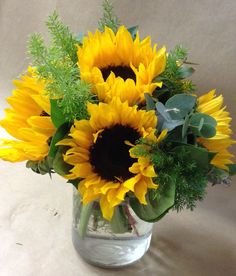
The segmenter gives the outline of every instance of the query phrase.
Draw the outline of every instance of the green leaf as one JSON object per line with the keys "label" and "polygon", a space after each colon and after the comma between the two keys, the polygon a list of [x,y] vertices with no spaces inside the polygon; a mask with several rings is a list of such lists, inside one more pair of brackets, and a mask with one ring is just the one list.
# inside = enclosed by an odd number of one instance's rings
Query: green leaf
{"label": "green leaf", "polygon": [[195,71],[195,69],[191,67],[189,67],[183,66],[178,69],[178,74],[180,79],[184,79],[190,77]]}
{"label": "green leaf", "polygon": [[81,179],[79,178],[75,179],[71,179],[66,182],[69,183],[73,185],[76,189],[78,189],[78,185],[79,185]]}
{"label": "green leaf", "polygon": [[133,26],[129,28],[128,29],[128,30],[130,33],[133,39],[134,40],[135,40],[138,29],[138,25],[134,25],[136,26]]}
{"label": "green leaf", "polygon": [[50,100],[51,108],[51,118],[53,123],[56,128],[58,128],[63,124],[65,123],[65,117],[62,110],[59,106],[59,104],[58,106],[59,100],[53,99]]}
{"label": "green leaf", "polygon": [[160,102],[157,102],[156,105],[156,109],[159,115],[160,114],[161,114],[163,118],[167,121],[171,121],[172,119],[169,114],[166,107]]}
{"label": "green leaf", "polygon": [[167,109],[166,108],[162,103],[158,102],[156,105],[156,107],[158,118],[158,130],[161,131],[165,129],[169,129],[167,130],[170,131],[179,126],[183,124],[184,122],[184,120],[173,120],[169,114]]}
{"label": "green leaf", "polygon": [[182,136],[182,126],[179,126],[175,128],[175,129],[168,133],[168,135],[166,139],[166,142],[170,142],[176,144],[176,143],[179,144],[179,143],[182,144],[182,143],[186,144],[187,142],[187,136],[183,137]]}
{"label": "green leaf", "polygon": [[227,165],[229,169],[229,175],[231,176],[236,175],[236,164],[229,164]]}
{"label": "green leaf", "polygon": [[[193,146],[195,145],[182,145],[174,148],[173,150],[177,155],[180,154],[180,155],[184,153],[182,152],[186,152],[189,153],[189,160],[191,160],[195,162],[199,168],[208,171],[209,165],[212,158],[214,157],[215,153],[209,152],[204,148]],[[188,160],[185,161],[188,162]]]}
{"label": "green leaf", "polygon": [[77,40],[79,44],[82,45],[83,44],[84,34],[83,32],[80,32],[76,38],[76,42]]}
{"label": "green leaf", "polygon": [[167,129],[169,130],[167,131],[170,131],[174,129],[179,126],[184,124],[184,120],[174,120],[170,121],[165,121],[162,126],[162,130]]}
{"label": "green leaf", "polygon": [[184,138],[186,137],[189,125],[190,117],[188,114],[185,118],[185,119],[182,129],[182,139],[186,139]]}
{"label": "green leaf", "polygon": [[57,143],[63,139],[68,132],[70,128],[70,124],[66,123],[65,123],[59,127],[53,137],[51,141],[50,146],[49,152],[48,154],[49,162],[52,162],[56,154],[57,150],[56,142]]}
{"label": "green leaf", "polygon": [[145,93],[144,94],[146,102],[146,109],[147,111],[152,110],[156,109],[155,108],[155,103],[153,99],[150,95],[151,94]]}
{"label": "green leaf", "polygon": [[143,220],[149,222],[155,222],[161,219],[169,210],[169,209],[173,207],[175,199],[175,183],[166,183],[162,190],[162,194],[158,194],[158,190],[154,192],[156,192],[158,197],[152,198],[151,193],[154,191],[149,191],[149,192],[146,197],[147,201],[147,205],[140,204],[140,203],[137,198],[130,198],[130,205],[138,217]]}
{"label": "green leaf", "polygon": [[166,109],[167,108],[172,119],[182,119],[186,117],[188,113],[190,113],[193,109],[196,103],[196,97],[194,96],[189,95],[185,94],[177,94],[179,95],[175,95],[168,100],[165,105]]}
{"label": "green leaf", "polygon": [[68,147],[64,146],[59,146],[55,156],[53,160],[53,168],[56,173],[62,176],[63,176],[69,173],[69,172],[73,167],[74,166],[70,165],[64,161],[63,156],[68,149]]}
{"label": "green leaf", "polygon": [[129,231],[128,227],[129,228],[128,220],[124,212],[123,206],[118,206],[116,207],[115,208],[114,213],[112,218],[110,222],[111,227],[114,233],[118,233],[121,234]]}
{"label": "green leaf", "polygon": [[212,117],[206,114],[202,113],[196,113],[192,115],[189,122],[190,130],[195,134],[202,137],[206,138],[210,138],[215,136],[216,134],[216,127],[217,123],[215,119]]}
{"label": "green leaf", "polygon": [[210,163],[211,161],[215,156],[217,153],[218,152],[208,152],[208,158]]}

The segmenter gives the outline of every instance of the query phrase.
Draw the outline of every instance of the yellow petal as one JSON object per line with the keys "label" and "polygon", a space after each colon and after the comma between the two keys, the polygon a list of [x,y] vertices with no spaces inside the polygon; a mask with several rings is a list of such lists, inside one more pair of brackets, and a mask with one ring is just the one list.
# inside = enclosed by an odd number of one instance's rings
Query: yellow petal
{"label": "yellow petal", "polygon": [[114,207],[112,207],[110,203],[108,201],[106,197],[107,196],[101,196],[100,203],[101,210],[104,218],[109,221],[110,221],[113,215],[114,211]]}
{"label": "yellow petal", "polygon": [[140,180],[141,176],[142,175],[138,174],[134,176],[135,177],[130,178],[123,183],[123,186],[127,188],[132,191],[134,191],[135,184]]}
{"label": "yellow petal", "polygon": [[115,189],[119,187],[121,185],[118,183],[110,182],[106,182],[108,183],[105,183],[101,189],[101,193],[105,195],[110,189]]}
{"label": "yellow petal", "polygon": [[77,163],[71,171],[73,174],[77,175],[77,178],[82,177],[80,178],[85,178],[89,176],[92,172],[92,168],[90,163],[86,162],[83,163],[78,164]]}
{"label": "yellow petal", "polygon": [[155,172],[154,167],[153,165],[149,165],[149,166],[142,170],[142,174],[147,177],[151,177],[149,178],[153,177],[156,177],[157,176]]}
{"label": "yellow petal", "polygon": [[140,203],[146,205],[147,203],[145,195],[146,195],[147,191],[147,184],[144,179],[142,179],[135,185],[134,192],[135,196],[137,197]]}

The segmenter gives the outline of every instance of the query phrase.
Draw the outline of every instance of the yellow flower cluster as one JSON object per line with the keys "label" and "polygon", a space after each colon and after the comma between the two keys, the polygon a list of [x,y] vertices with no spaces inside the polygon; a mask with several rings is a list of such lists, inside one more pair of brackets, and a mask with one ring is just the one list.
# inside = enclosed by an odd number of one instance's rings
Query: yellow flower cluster
{"label": "yellow flower cluster", "polygon": [[28,160],[37,161],[42,159],[47,156],[49,150],[49,146],[48,142],[49,138],[53,136],[55,129],[52,123],[50,115],[50,101],[45,95],[45,85],[43,81],[39,81],[33,69],[29,66],[27,75],[22,76],[20,80],[16,80],[13,82],[16,87],[12,94],[7,100],[11,107],[5,110],[7,116],[0,123],[1,126],[12,136],[17,139],[13,140],[7,139],[1,139],[0,150],[0,157],[1,159],[13,162],[18,162]]}
{"label": "yellow flower cluster", "polygon": [[150,36],[141,41],[138,32],[134,41],[128,30],[122,25],[118,30],[116,34],[110,29],[106,27],[104,32],[96,31],[95,34],[90,33],[84,38],[83,45],[78,48],[78,64],[80,69],[81,79],[93,85],[93,90],[97,95],[100,101],[109,102],[114,96],[118,96],[123,101],[128,101],[130,105],[141,103],[144,101],[144,93],[152,94],[155,88],[163,86],[161,82],[152,81],[164,71],[166,63],[166,51],[165,46],[157,51],[157,44],[152,49]]}
{"label": "yellow flower cluster", "polygon": [[[78,188],[82,196],[83,203],[87,204],[95,200],[99,201],[104,218],[108,220],[112,218],[115,207],[125,200],[128,193],[133,193],[141,204],[147,204],[146,197],[148,189],[157,189],[158,185],[152,181],[157,175],[149,157],[135,156],[136,141],[141,138],[146,138],[158,144],[166,136],[167,130],[162,131],[158,137],[156,131],[157,117],[154,111],[147,111],[140,109],[145,100],[145,93],[152,95],[153,91],[161,87],[162,83],[155,80],[165,69],[167,56],[165,47],[158,49],[156,44],[152,48],[150,36],[140,41],[139,32],[134,39],[125,27],[121,26],[116,33],[106,27],[103,33],[97,30],[94,34],[90,33],[84,38],[82,46],[78,46],[78,63],[81,79],[90,84],[93,93],[97,95],[99,103],[95,104],[88,103],[87,107],[89,115],[89,120],[75,120],[68,137],[56,144],[69,147],[64,156],[64,161],[73,167],[65,177],[69,179],[81,179]],[[14,81],[16,88],[8,99],[11,108],[6,109],[6,118],[0,121],[0,125],[16,138],[15,140],[3,139],[0,145],[0,158],[13,162],[28,160],[37,161],[43,160],[49,153],[50,141],[55,132],[50,115],[50,100],[45,94],[45,83],[36,76],[34,69],[29,67],[28,73],[19,80]],[[230,137],[231,133],[229,113],[222,108],[223,100],[222,96],[215,97],[215,91],[211,91],[205,95],[198,98],[197,111],[211,116],[217,121],[216,134],[213,138],[198,138],[198,142],[211,152],[217,152],[211,163],[217,167],[227,169],[226,165],[231,163],[231,155],[227,148],[235,142]]]}
{"label": "yellow flower cluster", "polygon": [[211,152],[218,153],[214,157],[211,162],[214,165],[219,168],[228,170],[227,164],[232,164],[231,158],[234,156],[228,151],[228,147],[229,147],[236,142],[231,137],[232,131],[230,127],[231,118],[228,113],[225,109],[225,107],[222,107],[223,103],[223,95],[216,97],[214,89],[208,93],[198,98],[198,111],[205,114],[212,116],[216,120],[217,124],[216,129],[216,135],[211,138],[205,138],[199,137],[198,141]]}

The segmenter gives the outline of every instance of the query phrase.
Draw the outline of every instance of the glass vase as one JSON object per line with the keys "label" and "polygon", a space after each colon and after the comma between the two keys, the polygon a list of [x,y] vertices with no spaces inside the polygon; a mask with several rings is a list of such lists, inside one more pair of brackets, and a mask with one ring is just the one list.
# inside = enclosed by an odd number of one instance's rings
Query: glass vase
{"label": "glass vase", "polygon": [[131,209],[128,202],[124,202],[115,208],[114,214],[112,220],[110,221],[105,220],[102,216],[99,203],[95,201],[89,204],[85,205],[82,204],[80,194],[74,189],[73,198],[73,215],[72,236],[73,244],[79,255],[89,263],[98,266],[108,268],[126,266],[140,259],[148,249],[150,245],[153,224],[140,220]]}

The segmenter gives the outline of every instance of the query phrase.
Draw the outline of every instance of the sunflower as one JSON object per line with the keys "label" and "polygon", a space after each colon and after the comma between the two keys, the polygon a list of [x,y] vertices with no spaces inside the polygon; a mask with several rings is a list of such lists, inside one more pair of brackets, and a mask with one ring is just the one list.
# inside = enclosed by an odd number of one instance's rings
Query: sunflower
{"label": "sunflower", "polygon": [[208,93],[198,98],[198,106],[197,108],[199,112],[204,113],[211,116],[215,119],[217,123],[216,130],[216,135],[211,138],[198,138],[198,141],[204,146],[211,152],[216,152],[216,154],[210,163],[219,168],[228,170],[227,164],[231,164],[233,163],[230,159],[234,156],[228,151],[228,147],[236,142],[230,138],[232,131],[230,127],[231,118],[228,113],[225,109],[225,107],[222,107],[223,103],[223,95],[216,97],[214,89]]}
{"label": "sunflower", "polygon": [[49,149],[48,140],[54,135],[55,130],[50,117],[50,103],[48,98],[44,94],[45,83],[38,80],[33,68],[29,67],[28,70],[28,74],[24,75],[18,80],[12,81],[16,88],[13,91],[13,96],[8,97],[7,101],[12,107],[5,110],[6,116],[3,120],[0,121],[0,125],[12,136],[17,139],[13,140],[5,139],[1,139],[0,150],[0,158],[7,161],[18,162],[28,160],[36,161],[41,160],[48,154]]}
{"label": "sunflower", "polygon": [[75,121],[74,125],[71,129],[70,134],[71,138],[65,139],[59,142],[58,145],[64,145],[72,147],[66,153],[64,157],[65,162],[73,166],[69,175],[65,176],[69,179],[74,179],[81,178],[78,189],[82,196],[83,203],[86,204],[94,200],[99,200],[102,212],[105,219],[109,220],[113,217],[114,207],[123,201],[127,192],[131,191],[137,197],[141,204],[147,204],[145,197],[148,188],[157,189],[158,185],[154,184],[152,178],[156,176],[153,166],[148,157],[141,157],[137,158],[132,152],[132,146],[139,138],[144,137],[159,142],[154,134],[157,122],[157,118],[154,111],[137,110],[136,106],[130,107],[126,101],[122,103],[118,97],[113,99],[110,103],[88,104],[88,111],[90,115],[90,120],[85,120]]}
{"label": "sunflower", "polygon": [[162,86],[162,82],[153,82],[154,78],[164,71],[166,63],[166,51],[165,46],[157,51],[156,43],[152,49],[150,36],[141,41],[138,32],[134,41],[131,35],[125,27],[121,25],[116,34],[110,29],[106,27],[104,32],[96,31],[95,34],[90,33],[84,38],[83,45],[78,48],[78,65],[80,69],[81,78],[92,85],[93,92],[97,95],[100,101],[109,102],[115,96],[120,97],[121,101],[128,101],[130,105],[144,102],[144,93],[152,94],[155,89]]}

